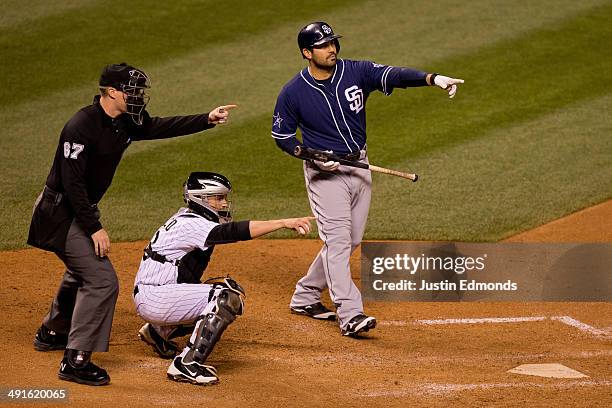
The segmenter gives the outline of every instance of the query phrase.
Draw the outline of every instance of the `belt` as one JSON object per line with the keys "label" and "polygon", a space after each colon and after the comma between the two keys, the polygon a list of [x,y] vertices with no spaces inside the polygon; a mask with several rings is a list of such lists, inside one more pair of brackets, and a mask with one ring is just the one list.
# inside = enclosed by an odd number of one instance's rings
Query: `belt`
{"label": "belt", "polygon": [[344,155],[336,155],[340,158],[344,160],[353,161],[358,161],[362,158],[362,154],[363,154],[365,158],[365,154],[367,150],[367,144],[363,149],[356,152],[354,152]]}
{"label": "belt", "polygon": [[[66,195],[65,193],[61,193],[56,191],[45,185],[43,191],[43,196],[52,200],[55,205],[59,205]],[[98,210],[97,202],[92,204],[90,204],[90,207],[95,210]]]}
{"label": "belt", "polygon": [[181,259],[173,260],[168,260],[165,256],[158,253],[153,250],[152,249],[150,245],[144,249],[143,260],[143,261],[149,259],[149,258],[155,261],[163,264],[164,263],[169,263],[173,265],[178,267],[181,263]]}
{"label": "belt", "polygon": [[44,188],[43,193],[43,197],[49,198],[53,201],[54,205],[58,205],[62,200],[64,196],[63,194],[56,191],[52,189],[45,185]]}
{"label": "belt", "polygon": [[361,151],[359,151],[345,155],[338,155],[339,158],[349,161],[356,161],[360,159],[361,157]]}

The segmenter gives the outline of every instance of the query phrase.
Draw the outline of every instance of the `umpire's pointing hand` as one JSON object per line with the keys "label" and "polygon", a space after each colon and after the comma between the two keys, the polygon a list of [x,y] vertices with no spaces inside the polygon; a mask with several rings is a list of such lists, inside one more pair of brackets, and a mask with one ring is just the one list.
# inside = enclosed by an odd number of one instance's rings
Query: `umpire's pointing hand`
{"label": "umpire's pointing hand", "polygon": [[96,255],[102,258],[106,256],[110,251],[110,239],[107,233],[104,229],[101,229],[91,235],[93,242]]}
{"label": "umpire's pointing hand", "polygon": [[229,110],[238,107],[234,104],[229,104],[231,105],[226,105],[220,106],[211,111],[209,114],[208,120],[209,124],[222,124],[227,122],[229,115]]}
{"label": "umpire's pointing hand", "polygon": [[448,76],[437,75],[434,79],[435,85],[443,89],[448,91],[449,98],[453,98],[455,96],[457,88],[457,84],[463,84],[465,80],[446,77]]}

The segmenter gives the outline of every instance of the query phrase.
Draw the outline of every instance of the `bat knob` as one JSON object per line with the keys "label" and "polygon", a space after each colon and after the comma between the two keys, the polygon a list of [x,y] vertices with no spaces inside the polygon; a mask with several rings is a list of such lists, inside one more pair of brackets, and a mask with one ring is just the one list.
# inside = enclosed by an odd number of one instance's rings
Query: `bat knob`
{"label": "bat knob", "polygon": [[415,176],[413,180],[412,179],[413,182],[417,182],[419,178],[419,176],[415,174]]}

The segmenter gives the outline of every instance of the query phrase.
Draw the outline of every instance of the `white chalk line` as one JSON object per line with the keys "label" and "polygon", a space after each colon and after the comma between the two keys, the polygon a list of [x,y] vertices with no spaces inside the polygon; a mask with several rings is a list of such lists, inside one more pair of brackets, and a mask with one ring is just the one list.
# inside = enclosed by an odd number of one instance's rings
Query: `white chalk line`
{"label": "white chalk line", "polygon": [[549,317],[541,316],[533,317],[514,317],[492,318],[470,318],[448,319],[431,319],[410,321],[394,320],[382,321],[378,324],[385,326],[406,326],[415,324],[420,325],[440,325],[459,324],[510,323],[530,322],[550,320],[557,321],[589,334],[599,337],[612,337],[612,334],[608,328],[604,329],[599,329],[568,316],[553,316]]}
{"label": "white chalk line", "polygon": [[568,389],[576,387],[587,387],[612,386],[612,381],[608,380],[580,380],[576,381],[570,381],[552,384],[529,382],[505,383],[482,383],[478,384],[474,383],[465,384],[447,383],[426,383],[397,390],[384,389],[364,391],[356,394],[362,397],[396,397],[420,395],[437,395],[461,392],[465,391],[484,390],[511,388],[537,388]]}
{"label": "white chalk line", "polygon": [[426,325],[447,324],[469,324],[492,323],[512,323],[523,322],[542,321],[547,319],[547,317],[541,316],[535,317],[517,317],[495,318],[476,318],[454,319],[430,320],[417,320],[416,323]]}
{"label": "white chalk line", "polygon": [[604,329],[598,329],[594,327],[579,321],[568,316],[555,316],[550,318],[553,320],[559,321],[565,324],[596,336],[600,336],[607,337],[611,335],[611,333]]}
{"label": "white chalk line", "polygon": [[[596,351],[556,352],[548,353],[520,353],[498,354],[481,354],[466,356],[447,355],[441,354],[429,355],[413,354],[394,356],[393,361],[398,364],[403,364],[407,365],[440,363],[455,364],[466,364],[470,366],[479,366],[484,362],[489,363],[493,362],[520,361],[532,361],[540,359],[558,360],[561,359],[588,359],[602,357],[612,357],[612,350],[598,350]],[[332,364],[341,363],[347,365],[369,365],[384,367],[388,365],[389,359],[381,356],[361,353],[345,353],[341,354],[333,354],[317,355],[307,359],[315,363]],[[287,361],[286,357],[279,357],[277,361]],[[259,357],[251,359],[259,362]],[[242,359],[249,359],[247,356]]]}

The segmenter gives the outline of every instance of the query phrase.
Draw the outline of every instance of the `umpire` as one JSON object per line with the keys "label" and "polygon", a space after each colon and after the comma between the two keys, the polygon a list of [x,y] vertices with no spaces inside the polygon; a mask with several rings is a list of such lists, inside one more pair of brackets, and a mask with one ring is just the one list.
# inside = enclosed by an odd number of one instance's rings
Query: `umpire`
{"label": "umpire", "polygon": [[149,98],[145,92],[150,86],[148,77],[144,71],[123,63],[104,66],[99,82],[100,95],[96,96],[92,104],[81,109],[67,122],[62,131],[53,163],[44,188],[36,201],[28,238],[28,244],[54,253],[65,263],[66,269],[57,293],[35,337],[34,346],[37,351],[65,350],[58,375],[61,379],[89,385],[105,385],[111,381],[106,371],[91,362],[91,352],[106,352],[108,348],[113,316],[119,288],[116,272],[107,256],[110,251],[110,238],[100,222],[100,214],[97,205],[111,184],[113,176],[124,152],[132,141],[160,139],[196,133],[226,122],[232,105],[220,106],[206,114],[169,117],[150,117],[145,108]]}

